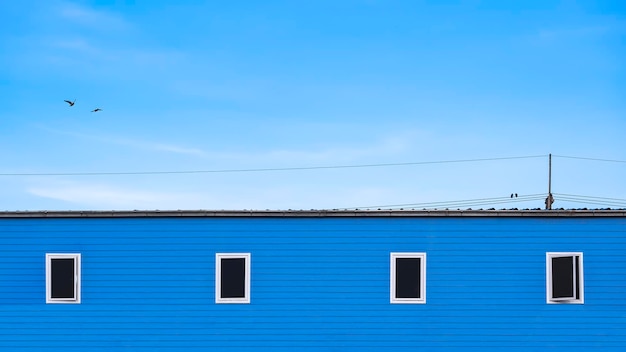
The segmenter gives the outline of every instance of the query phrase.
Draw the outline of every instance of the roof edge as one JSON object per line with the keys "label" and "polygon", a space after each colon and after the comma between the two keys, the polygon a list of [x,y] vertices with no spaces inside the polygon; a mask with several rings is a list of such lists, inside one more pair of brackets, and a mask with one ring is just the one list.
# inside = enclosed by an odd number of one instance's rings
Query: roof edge
{"label": "roof edge", "polygon": [[610,209],[582,210],[575,209],[569,210],[560,209],[556,210],[428,210],[360,210],[353,210],[141,210],[81,211],[76,210],[64,211],[0,211],[0,218],[156,218],[172,218],[179,217],[188,218],[209,217],[214,218],[251,217],[255,218],[270,217],[304,217],[308,218],[315,217],[626,217],[626,209],[614,210]]}

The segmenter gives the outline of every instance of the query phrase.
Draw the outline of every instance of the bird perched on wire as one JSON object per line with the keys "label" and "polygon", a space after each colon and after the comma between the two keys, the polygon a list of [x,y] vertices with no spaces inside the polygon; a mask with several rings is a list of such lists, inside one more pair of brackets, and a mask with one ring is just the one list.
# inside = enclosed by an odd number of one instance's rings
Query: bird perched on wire
{"label": "bird perched on wire", "polygon": [[68,103],[70,107],[74,106],[76,100],[72,101],[66,100],[63,101],[67,103]]}
{"label": "bird perched on wire", "polygon": [[95,109],[90,112],[98,112],[103,110],[99,108],[98,108]]}

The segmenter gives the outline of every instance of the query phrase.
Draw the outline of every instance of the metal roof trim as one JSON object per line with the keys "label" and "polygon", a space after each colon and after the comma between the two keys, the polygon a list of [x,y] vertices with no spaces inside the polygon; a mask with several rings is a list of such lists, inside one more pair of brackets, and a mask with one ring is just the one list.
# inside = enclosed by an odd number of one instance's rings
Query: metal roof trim
{"label": "metal roof trim", "polygon": [[552,210],[424,210],[364,210],[356,209],[354,210],[146,210],[80,211],[76,210],[62,211],[0,211],[0,218],[157,218],[222,217],[226,218],[239,217],[257,218],[268,217],[280,218],[287,217],[303,217],[307,218],[318,217],[452,217],[626,217],[626,209],[607,209],[585,210],[574,209],[568,210],[564,209]]}

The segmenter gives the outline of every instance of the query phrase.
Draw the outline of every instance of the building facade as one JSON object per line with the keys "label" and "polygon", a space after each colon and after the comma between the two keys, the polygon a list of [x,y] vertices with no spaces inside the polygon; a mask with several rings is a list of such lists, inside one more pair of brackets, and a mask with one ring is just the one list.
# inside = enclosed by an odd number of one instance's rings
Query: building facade
{"label": "building facade", "polygon": [[435,350],[512,351],[624,351],[626,347],[626,211],[616,210],[484,210],[476,211],[283,211],[0,212],[0,350],[5,351],[353,351],[431,351]]}

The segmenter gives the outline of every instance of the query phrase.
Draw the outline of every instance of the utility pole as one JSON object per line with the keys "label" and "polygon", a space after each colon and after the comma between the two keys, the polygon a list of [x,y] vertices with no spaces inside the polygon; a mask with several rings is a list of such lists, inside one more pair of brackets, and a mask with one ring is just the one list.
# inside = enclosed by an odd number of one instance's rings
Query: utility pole
{"label": "utility pole", "polygon": [[551,210],[552,208],[552,203],[555,201],[551,192],[551,174],[552,158],[550,153],[549,155],[549,166],[548,185],[548,195],[545,201],[546,210]]}

